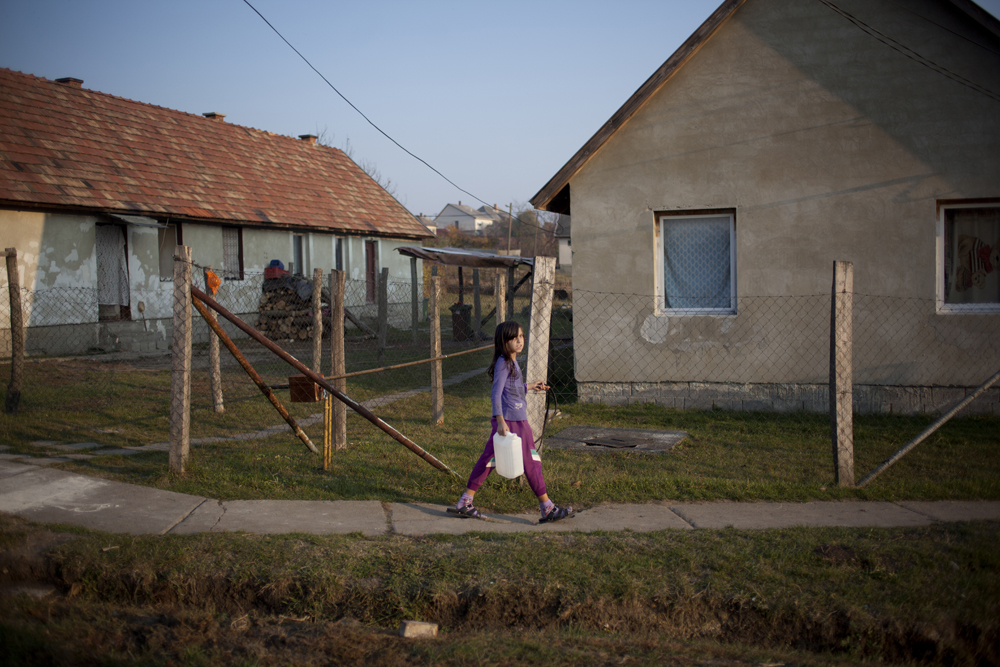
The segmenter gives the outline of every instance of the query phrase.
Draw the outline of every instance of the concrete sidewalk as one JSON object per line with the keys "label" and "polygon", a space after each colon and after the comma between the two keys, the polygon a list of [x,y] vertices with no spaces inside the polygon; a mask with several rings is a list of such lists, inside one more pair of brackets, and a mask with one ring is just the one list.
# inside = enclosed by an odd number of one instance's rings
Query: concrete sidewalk
{"label": "concrete sidewalk", "polygon": [[0,459],[0,510],[37,522],[68,524],[108,532],[138,534],[185,534],[245,531],[260,534],[286,533],[386,535],[462,534],[468,532],[597,532],[679,530],[733,527],[739,529],[785,528],[795,526],[902,527],[927,525],[937,522],[1000,519],[1000,501],[881,502],[823,501],[801,503],[735,502],[680,503],[664,501],[642,504],[604,504],[586,509],[571,519],[539,526],[537,512],[513,515],[489,515],[487,520],[462,519],[447,514],[445,506],[419,503],[383,503],[376,501],[217,500],[95,478],[45,467],[51,459],[8,458]]}

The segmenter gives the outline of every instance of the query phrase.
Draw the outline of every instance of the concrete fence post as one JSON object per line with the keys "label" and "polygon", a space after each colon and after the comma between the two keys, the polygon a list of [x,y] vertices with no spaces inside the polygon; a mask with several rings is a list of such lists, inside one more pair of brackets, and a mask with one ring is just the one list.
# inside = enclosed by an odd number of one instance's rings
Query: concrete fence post
{"label": "concrete fence post", "polygon": [[17,248],[5,248],[10,310],[11,354],[11,373],[5,400],[5,413],[14,414],[18,411],[22,388],[25,351],[25,337],[20,284],[17,262]]}
{"label": "concrete fence post", "polygon": [[495,322],[497,326],[504,321],[506,309],[508,282],[507,284],[507,274],[506,269],[496,269],[496,278],[495,295],[496,299]]}
{"label": "concrete fence post", "polygon": [[174,253],[174,274],[172,356],[169,466],[173,472],[183,473],[189,456],[190,446],[190,413],[192,346],[192,310],[191,283],[193,274],[191,248],[178,245]]}
{"label": "concrete fence post", "polygon": [[377,365],[381,367],[385,364],[385,353],[387,345],[388,321],[388,268],[383,268],[379,276],[378,285],[378,352]]}
{"label": "concrete fence post", "polygon": [[[335,377],[345,375],[346,369],[344,337],[345,301],[345,272],[340,270],[333,270],[330,277],[331,311],[331,374]],[[346,429],[347,407],[343,401],[333,401],[332,418],[332,430],[333,448],[338,451],[347,449]],[[341,377],[333,381],[334,389],[346,395],[346,378]]]}
{"label": "concrete fence post", "polygon": [[853,412],[853,263],[835,260],[833,267],[833,285],[831,306],[830,399],[831,433],[835,479],[837,485],[847,487],[854,487]]}
{"label": "concrete fence post", "polygon": [[419,300],[418,279],[417,258],[411,256],[410,260],[411,276],[411,318],[412,340],[414,344],[418,342]]}
{"label": "concrete fence post", "polygon": [[481,325],[482,313],[481,302],[480,279],[480,272],[478,268],[473,268],[473,305],[474,303],[473,316],[474,320],[473,327],[473,334],[474,346],[479,344],[481,337]]}
{"label": "concrete fence post", "polygon": [[430,357],[438,360],[431,362],[431,387],[432,409],[432,423],[441,426],[444,422],[443,365],[442,360],[436,359],[442,356],[440,313],[440,303],[441,277],[434,274],[431,279],[429,317],[430,333]]}
{"label": "concrete fence post", "polygon": [[[210,388],[212,396],[214,413],[219,414],[225,413],[221,373],[221,355],[219,338],[210,330],[208,334],[209,339]],[[215,295],[209,284],[209,273],[213,270],[210,265],[203,270],[207,293]],[[217,321],[214,312],[209,311],[210,316]]]}
{"label": "concrete fence post", "polygon": [[322,341],[323,331],[322,308],[322,294],[323,270],[320,268],[316,268],[313,275],[312,296],[311,302],[313,331],[312,366],[312,370],[317,373],[322,373]]}
{"label": "concrete fence post", "polygon": [[[540,381],[547,382],[551,317],[553,299],[555,268],[555,257],[536,257],[532,279],[532,293],[530,310],[529,337],[527,343],[527,356],[525,380],[529,384]],[[537,442],[541,438],[545,415],[546,397],[545,392],[529,392],[527,396],[528,421]]]}

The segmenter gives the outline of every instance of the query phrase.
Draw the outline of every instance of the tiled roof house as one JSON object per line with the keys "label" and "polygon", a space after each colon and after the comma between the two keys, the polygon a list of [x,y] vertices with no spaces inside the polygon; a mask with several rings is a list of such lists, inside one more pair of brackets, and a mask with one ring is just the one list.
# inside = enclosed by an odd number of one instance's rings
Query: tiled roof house
{"label": "tiled roof house", "polygon": [[349,280],[369,280],[385,266],[392,277],[408,281],[411,267],[393,249],[432,236],[422,224],[339,149],[317,144],[315,136],[303,135],[298,139],[228,123],[217,113],[197,115],[146,104],[86,89],[78,79],[50,80],[0,68],[0,233],[4,247],[17,247],[22,288],[41,294],[58,287],[91,290],[58,317],[35,307],[29,326],[138,319],[137,304],[143,302],[145,320],[169,317],[173,248],[178,243],[191,246],[195,263],[221,269],[230,288],[258,280],[274,258],[293,265],[295,272],[310,276],[314,268],[347,270]]}

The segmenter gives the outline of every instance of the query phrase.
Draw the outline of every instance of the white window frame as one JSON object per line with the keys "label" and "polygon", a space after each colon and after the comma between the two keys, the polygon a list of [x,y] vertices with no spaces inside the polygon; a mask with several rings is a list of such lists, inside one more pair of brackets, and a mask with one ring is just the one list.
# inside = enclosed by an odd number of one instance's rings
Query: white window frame
{"label": "white window frame", "polygon": [[[719,209],[721,210],[675,211],[658,211],[655,216],[655,241],[653,245],[655,254],[654,264],[656,275],[655,291],[656,295],[656,312],[660,315],[687,315],[732,316],[737,314],[737,269],[736,246],[736,217],[734,209]],[[725,308],[671,308],[666,306],[666,288],[664,284],[664,268],[665,257],[663,228],[668,221],[689,219],[728,217],[730,226],[730,306]]]}
{"label": "white window frame", "polygon": [[968,304],[952,304],[946,303],[947,295],[945,291],[945,221],[946,211],[957,209],[992,208],[1000,207],[1000,199],[993,199],[973,202],[939,202],[936,226],[936,292],[937,312],[941,314],[975,314],[979,313],[992,314],[1000,313],[1000,303]]}

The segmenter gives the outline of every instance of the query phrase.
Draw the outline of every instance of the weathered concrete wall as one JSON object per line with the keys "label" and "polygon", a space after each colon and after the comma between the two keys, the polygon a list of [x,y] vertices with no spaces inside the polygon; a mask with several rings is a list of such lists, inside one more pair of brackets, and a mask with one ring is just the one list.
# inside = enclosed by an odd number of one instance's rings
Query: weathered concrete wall
{"label": "weathered concrete wall", "polygon": [[[96,216],[0,210],[0,234],[4,246],[18,248],[19,281],[22,287],[27,350],[29,354],[69,355],[96,350],[138,352],[154,352],[168,349],[172,329],[173,281],[161,279],[158,228],[127,225],[126,235],[131,321],[99,322],[97,296]],[[265,267],[275,258],[288,264],[291,254],[291,232],[245,227],[243,231],[244,281],[224,281],[216,299],[235,313],[251,320],[256,316]],[[221,271],[223,264],[221,227],[186,223],[182,229],[183,242],[191,247],[194,263]],[[410,259],[401,256],[393,249],[418,242],[381,239],[380,243],[380,265],[390,267],[390,285],[410,282]],[[334,234],[309,233],[306,248],[310,264],[328,272],[334,261]],[[10,355],[10,321],[6,272],[0,269],[0,355]],[[391,289],[390,319],[393,326],[406,328],[410,322],[409,290]],[[345,244],[345,266],[364,280],[364,246],[362,238],[347,238]],[[359,315],[374,315],[377,306],[366,304],[363,286],[353,292]],[[195,342],[207,341],[207,329],[195,328]],[[201,268],[195,267],[195,284],[204,288]],[[229,335],[241,338],[244,334],[234,329]],[[422,270],[418,270],[418,280],[422,280]]]}
{"label": "weathered concrete wall", "polygon": [[[711,410],[716,408],[734,411],[797,412],[829,413],[829,386],[825,384],[761,384],[682,382],[641,383],[635,382],[617,383],[581,383],[577,386],[581,402],[620,405],[651,403],[670,408]],[[853,391],[853,411],[858,414],[939,414],[948,410],[972,392],[974,388],[906,386],[855,385]],[[962,414],[979,414],[1000,415],[1000,388],[993,387],[965,407]]]}
{"label": "weathered concrete wall", "polygon": [[[870,318],[880,325],[860,333],[902,385],[976,384],[1000,366],[1000,335],[978,350],[966,344],[985,328],[1000,331],[1000,315],[945,315],[936,313],[937,200],[1000,197],[1000,119],[996,101],[947,78],[887,47],[821,3],[798,0],[750,0],[600,149],[571,181],[577,379],[582,382],[736,381],[790,383],[817,382],[824,371],[811,332],[818,324],[796,312],[743,305],[735,316],[670,317],[657,313],[655,301],[657,244],[655,211],[736,209],[736,281],[739,298],[829,294],[834,260],[853,261],[856,293],[890,296]],[[936,62],[992,90],[1000,90],[1000,57],[939,28],[894,3],[847,0],[839,4],[875,27],[891,26],[891,35]],[[997,41],[945,4],[918,0],[906,6],[947,28],[989,44]],[[761,346],[783,357],[780,366],[759,362],[751,374],[731,370]],[[613,298],[608,294],[641,295],[640,301]]]}

